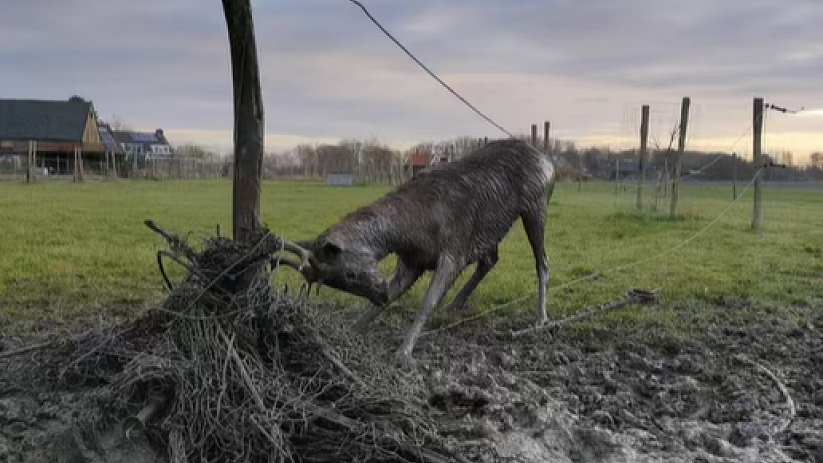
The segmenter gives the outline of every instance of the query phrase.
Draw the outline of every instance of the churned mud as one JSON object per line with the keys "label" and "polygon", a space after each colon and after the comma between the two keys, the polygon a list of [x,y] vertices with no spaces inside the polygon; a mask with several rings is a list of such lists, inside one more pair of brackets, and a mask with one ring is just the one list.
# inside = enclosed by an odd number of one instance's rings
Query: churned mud
{"label": "churned mud", "polygon": [[[716,324],[687,339],[667,338],[649,331],[621,332],[563,329],[551,335],[539,332],[516,339],[475,326],[423,337],[415,352],[415,364],[396,366],[419,399],[405,403],[430,419],[455,461],[590,462],[678,461],[687,462],[823,462],[823,338],[820,334],[823,318],[817,308],[800,308],[802,323],[771,319],[744,326]],[[19,380],[0,373],[0,461],[16,462],[169,461],[173,456],[139,432],[125,439],[120,428],[112,425],[89,442],[77,425],[103,384],[72,388],[35,384],[24,387]],[[368,348],[393,350],[392,340],[401,334],[396,327],[379,326]],[[4,353],[23,345],[20,340],[4,339]],[[20,371],[5,366],[19,356],[2,359],[4,371]],[[385,453],[373,461],[393,461]],[[334,454],[324,461],[336,461]]]}
{"label": "churned mud", "polygon": [[790,323],[775,316],[747,326],[712,325],[700,334],[679,340],[644,330],[616,333],[606,329],[591,331],[561,330],[552,337],[536,334],[527,339],[512,340],[502,336],[463,333],[463,338],[443,335],[426,343],[423,367],[432,387],[435,407],[445,421],[443,432],[451,432],[465,440],[485,437],[493,441],[501,457],[524,461],[586,461],[779,462],[786,461],[823,462],[823,337],[820,333],[823,315],[818,308],[802,308]]}

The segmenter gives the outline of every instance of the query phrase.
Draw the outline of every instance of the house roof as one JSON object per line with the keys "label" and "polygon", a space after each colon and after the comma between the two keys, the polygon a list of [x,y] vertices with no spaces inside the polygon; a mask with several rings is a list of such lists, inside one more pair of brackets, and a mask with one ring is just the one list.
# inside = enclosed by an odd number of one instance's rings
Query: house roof
{"label": "house roof", "polygon": [[112,130],[111,133],[116,142],[122,144],[142,144],[147,146],[157,144],[170,145],[165,136],[162,129],[158,129],[153,132],[140,132],[132,131]]}
{"label": "house roof", "polygon": [[102,142],[106,150],[117,152],[121,152],[123,150],[120,146],[115,140],[112,134],[112,130],[108,124],[101,122],[97,122],[97,128]]}
{"label": "house roof", "polygon": [[408,160],[409,165],[417,167],[424,166],[424,167],[429,165],[434,157],[434,153],[427,151],[419,150],[412,153]]}
{"label": "house roof", "polygon": [[92,110],[92,103],[83,101],[63,101],[20,99],[0,99],[0,140],[11,141],[26,141],[30,140],[45,141],[82,142],[85,128],[89,114]]}

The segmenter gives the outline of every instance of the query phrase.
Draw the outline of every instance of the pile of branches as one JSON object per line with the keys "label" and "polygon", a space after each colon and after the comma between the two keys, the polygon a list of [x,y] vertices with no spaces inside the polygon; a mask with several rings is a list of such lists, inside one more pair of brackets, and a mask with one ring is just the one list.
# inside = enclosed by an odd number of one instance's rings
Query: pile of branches
{"label": "pile of branches", "polygon": [[[283,242],[265,229],[253,240],[238,242],[217,236],[203,240],[201,249],[196,249],[148,220],[146,224],[165,238],[171,250],[158,252],[161,273],[171,292],[162,305],[150,309],[134,321],[50,345],[31,355],[29,365],[47,378],[72,387],[89,386],[93,391],[77,424],[77,438],[88,445],[118,426],[124,434],[142,432],[155,450],[172,462],[296,462],[348,461],[429,462],[466,461],[451,452],[426,411],[426,395],[421,383],[394,367],[386,348],[373,348],[364,338],[354,337],[331,314],[320,307],[272,289],[269,280],[277,269],[272,260],[283,247]],[[179,285],[173,285],[162,263],[171,259],[185,268],[185,276]]]}

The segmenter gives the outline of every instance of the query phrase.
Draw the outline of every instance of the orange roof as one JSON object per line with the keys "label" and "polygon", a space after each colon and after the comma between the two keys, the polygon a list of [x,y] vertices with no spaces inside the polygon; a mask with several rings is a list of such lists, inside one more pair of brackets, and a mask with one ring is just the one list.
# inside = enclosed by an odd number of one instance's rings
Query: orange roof
{"label": "orange roof", "polygon": [[433,153],[425,151],[416,151],[409,157],[408,164],[415,166],[428,166],[434,156]]}

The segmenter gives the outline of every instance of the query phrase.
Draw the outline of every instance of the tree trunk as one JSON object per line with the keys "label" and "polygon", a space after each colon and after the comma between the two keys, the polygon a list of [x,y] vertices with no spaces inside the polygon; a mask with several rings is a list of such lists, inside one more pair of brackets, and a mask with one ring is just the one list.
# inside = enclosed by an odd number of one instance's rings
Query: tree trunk
{"label": "tree trunk", "polygon": [[264,114],[250,0],[222,0],[229,38],[233,86],[234,132],[233,228],[233,239],[244,240],[260,228],[260,205],[264,133]]}

